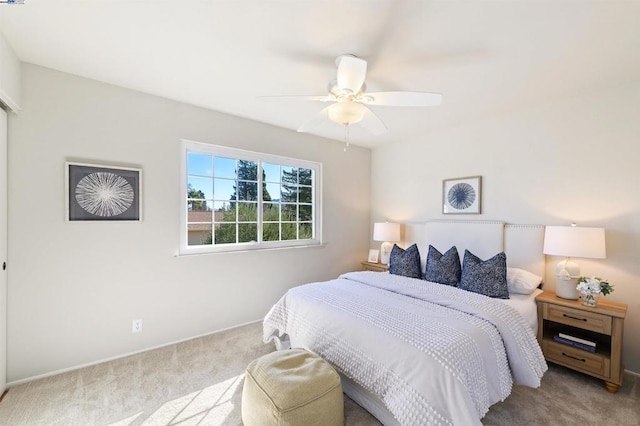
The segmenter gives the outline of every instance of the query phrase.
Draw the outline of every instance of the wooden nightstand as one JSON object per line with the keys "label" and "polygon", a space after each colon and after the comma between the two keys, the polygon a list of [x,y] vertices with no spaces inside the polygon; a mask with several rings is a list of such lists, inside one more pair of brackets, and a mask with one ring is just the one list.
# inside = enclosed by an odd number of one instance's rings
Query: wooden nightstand
{"label": "wooden nightstand", "polygon": [[[608,301],[600,297],[596,307],[583,306],[580,300],[570,300],[559,298],[552,292],[545,291],[536,297],[538,316],[538,328],[537,339],[543,351],[546,360],[604,380],[608,392],[616,393],[622,383],[623,369],[621,363],[624,318],[628,307],[624,304]],[[559,332],[585,339],[596,343],[596,349],[594,353],[554,341],[554,335]]]}
{"label": "wooden nightstand", "polygon": [[389,270],[389,266],[385,264],[368,262],[367,261],[365,262],[361,262],[363,269],[363,270],[367,271],[382,272],[386,272]]}

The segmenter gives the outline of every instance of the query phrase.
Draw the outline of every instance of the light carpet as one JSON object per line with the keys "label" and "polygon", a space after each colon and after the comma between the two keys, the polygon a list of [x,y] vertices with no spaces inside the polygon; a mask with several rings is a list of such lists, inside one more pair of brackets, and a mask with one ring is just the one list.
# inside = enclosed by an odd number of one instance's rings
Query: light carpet
{"label": "light carpet", "polygon": [[[244,371],[249,362],[273,350],[273,346],[261,342],[262,326],[256,323],[139,354],[12,387],[0,404],[0,425],[83,425],[214,425],[237,426],[242,424],[240,408]],[[483,420],[484,425],[640,425],[640,379],[630,375],[625,376],[625,382],[617,394],[608,394],[601,381],[551,364],[539,390],[516,386],[509,399],[493,406]],[[379,425],[376,419],[349,399],[345,397],[345,425]]]}

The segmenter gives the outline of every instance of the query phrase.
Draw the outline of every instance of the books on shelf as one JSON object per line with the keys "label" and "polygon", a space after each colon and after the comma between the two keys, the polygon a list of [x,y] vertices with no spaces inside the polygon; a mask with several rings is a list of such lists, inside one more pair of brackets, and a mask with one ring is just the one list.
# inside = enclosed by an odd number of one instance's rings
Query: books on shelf
{"label": "books on shelf", "polygon": [[559,336],[565,339],[567,339],[580,343],[595,347],[596,346],[596,342],[591,341],[574,336],[569,335],[564,333],[558,333]]}
{"label": "books on shelf", "polygon": [[596,348],[596,342],[594,342],[584,339],[562,333],[556,333],[554,336],[554,341],[568,345],[573,347],[591,352],[595,352]]}

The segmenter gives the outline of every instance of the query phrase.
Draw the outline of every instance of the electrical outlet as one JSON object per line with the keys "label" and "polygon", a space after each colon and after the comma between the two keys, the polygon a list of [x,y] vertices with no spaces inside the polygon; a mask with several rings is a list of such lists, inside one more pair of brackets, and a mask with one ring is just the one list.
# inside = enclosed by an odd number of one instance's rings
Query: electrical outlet
{"label": "electrical outlet", "polygon": [[132,322],[132,333],[137,333],[142,332],[142,319],[134,319]]}

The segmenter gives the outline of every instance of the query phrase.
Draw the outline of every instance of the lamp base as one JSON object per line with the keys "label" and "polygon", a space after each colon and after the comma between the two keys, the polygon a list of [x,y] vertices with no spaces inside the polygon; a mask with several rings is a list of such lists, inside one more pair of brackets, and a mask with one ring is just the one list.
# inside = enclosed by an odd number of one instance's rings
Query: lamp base
{"label": "lamp base", "polygon": [[556,285],[556,296],[564,299],[577,300],[579,296],[576,289],[577,283],[577,278],[573,278],[567,279],[561,276],[557,276]]}
{"label": "lamp base", "polygon": [[573,300],[577,300],[579,297],[578,291],[576,290],[577,280],[580,274],[579,266],[568,258],[558,263],[556,270],[556,295],[561,298]]}
{"label": "lamp base", "polygon": [[387,265],[389,265],[390,260],[390,256],[393,246],[393,244],[389,242],[384,242],[381,244],[380,257],[380,263]]}

